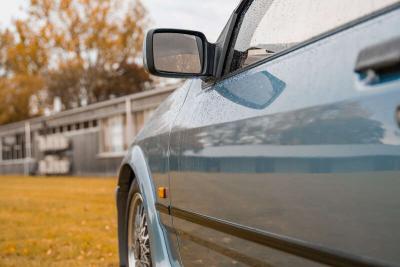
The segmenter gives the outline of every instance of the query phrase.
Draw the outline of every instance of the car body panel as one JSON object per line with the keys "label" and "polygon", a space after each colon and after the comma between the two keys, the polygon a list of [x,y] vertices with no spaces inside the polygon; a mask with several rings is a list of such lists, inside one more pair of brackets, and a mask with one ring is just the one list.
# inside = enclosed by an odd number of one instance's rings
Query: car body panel
{"label": "car body panel", "polygon": [[123,165],[130,167],[135,175],[143,198],[143,202],[146,207],[147,218],[148,222],[148,228],[150,239],[150,243],[152,254],[152,262],[157,266],[169,266],[173,261],[168,244],[165,242],[166,238],[159,222],[160,220],[159,215],[155,207],[156,199],[154,187],[148,167],[148,165],[143,152],[139,146],[133,146],[123,161]]}
{"label": "car body panel", "polygon": [[[273,236],[288,237],[292,240],[358,256],[365,260],[376,259],[394,265],[400,265],[398,245],[400,241],[397,227],[400,223],[400,130],[395,114],[400,102],[400,76],[395,76],[373,84],[366,84],[364,77],[354,71],[358,54],[363,49],[399,37],[400,9],[398,8],[310,42],[209,85],[198,79],[191,80],[171,95],[154,113],[134,142],[123,162],[118,184],[117,198],[120,246],[124,243],[126,198],[132,176],[138,179],[151,223],[150,233],[153,264],[158,266],[173,265],[197,266],[316,266],[320,264],[229,234],[169,214],[174,208],[247,227]],[[167,199],[157,198],[156,191],[157,187],[168,187]],[[125,264],[126,251],[120,247],[121,266]],[[163,207],[163,212],[156,212],[156,207]]]}
{"label": "car body panel", "polygon": [[[400,132],[394,115],[400,103],[400,77],[371,85],[364,84],[363,77],[353,71],[358,54],[363,49],[399,36],[400,10],[396,9],[383,15],[316,41],[308,45],[233,76],[205,90],[200,79],[194,80],[184,105],[172,129],[170,145],[170,186],[172,207],[278,234],[356,255],[362,255],[395,264],[400,264],[398,246],[400,239],[397,230],[400,220],[399,198],[400,190]],[[181,255],[184,266],[205,265],[277,265],[310,266],[311,262],[273,250],[179,219],[173,219],[173,225],[180,235]]]}
{"label": "car body panel", "polygon": [[150,230],[149,233],[151,240],[152,261],[157,266],[179,266],[179,255],[177,242],[175,234],[169,232],[165,226],[172,226],[171,216],[156,212],[155,204],[160,203],[168,206],[170,203],[169,199],[157,199],[156,190],[159,186],[169,187],[168,167],[169,145],[169,134],[174,120],[185,100],[190,82],[187,83],[172,93],[156,110],[153,115],[138,135],[130,148],[121,165],[117,190],[117,199],[119,238],[119,254],[121,266],[126,266],[127,251],[125,246],[127,209],[126,204],[132,176],[137,180],[142,193],[149,221]]}

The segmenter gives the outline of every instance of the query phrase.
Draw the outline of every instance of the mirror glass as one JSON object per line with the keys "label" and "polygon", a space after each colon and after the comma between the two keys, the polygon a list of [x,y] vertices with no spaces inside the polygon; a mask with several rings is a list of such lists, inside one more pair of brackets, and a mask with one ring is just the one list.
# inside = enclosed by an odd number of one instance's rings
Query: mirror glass
{"label": "mirror glass", "polygon": [[155,33],[153,36],[153,44],[154,66],[157,71],[172,72],[176,73],[199,74],[202,72],[202,56],[203,46],[201,38],[193,35],[178,33]]}

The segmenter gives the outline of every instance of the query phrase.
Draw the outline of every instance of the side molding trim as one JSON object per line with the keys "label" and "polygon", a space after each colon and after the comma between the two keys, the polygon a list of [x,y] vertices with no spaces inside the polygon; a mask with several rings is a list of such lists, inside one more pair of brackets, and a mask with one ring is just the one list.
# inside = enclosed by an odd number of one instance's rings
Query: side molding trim
{"label": "side molding trim", "polygon": [[157,210],[158,211],[165,214],[170,214],[170,208],[167,206],[163,204],[157,202],[156,204],[155,202],[155,206]]}
{"label": "side molding trim", "polygon": [[332,266],[347,267],[388,267],[394,265],[367,257],[359,256],[351,254],[341,251],[328,248],[305,241],[292,238],[253,228],[227,221],[173,207],[169,207],[156,202],[156,209],[162,213],[169,214],[174,217],[181,219],[224,233],[249,241],[268,247],[317,262]]}

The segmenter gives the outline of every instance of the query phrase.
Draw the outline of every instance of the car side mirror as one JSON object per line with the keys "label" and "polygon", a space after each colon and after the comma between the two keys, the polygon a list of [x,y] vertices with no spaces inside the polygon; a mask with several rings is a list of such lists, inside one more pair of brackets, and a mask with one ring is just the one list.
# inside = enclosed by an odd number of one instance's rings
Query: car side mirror
{"label": "car side mirror", "polygon": [[145,68],[152,74],[157,76],[181,78],[186,77],[203,77],[212,75],[212,65],[215,45],[209,43],[204,35],[200,32],[184,30],[168,29],[155,29],[148,32],[145,39],[143,58]]}

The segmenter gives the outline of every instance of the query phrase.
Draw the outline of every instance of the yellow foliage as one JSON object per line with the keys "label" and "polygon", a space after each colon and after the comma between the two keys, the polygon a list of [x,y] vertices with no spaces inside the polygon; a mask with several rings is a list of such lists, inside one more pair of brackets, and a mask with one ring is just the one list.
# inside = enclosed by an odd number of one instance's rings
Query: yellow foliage
{"label": "yellow foliage", "polygon": [[[0,124],[6,123],[27,118],[31,115],[33,109],[31,100],[34,95],[40,102],[51,105],[53,96],[62,96],[64,107],[74,106],[80,102],[78,98],[84,95],[88,103],[106,99],[111,93],[116,96],[142,90],[145,83],[150,81],[149,76],[136,63],[140,57],[145,28],[147,24],[146,11],[139,0],[31,0],[26,12],[27,18],[14,21],[13,27],[0,33]],[[69,75],[63,75],[63,71],[68,71]],[[127,74],[132,75],[128,80]]]}

